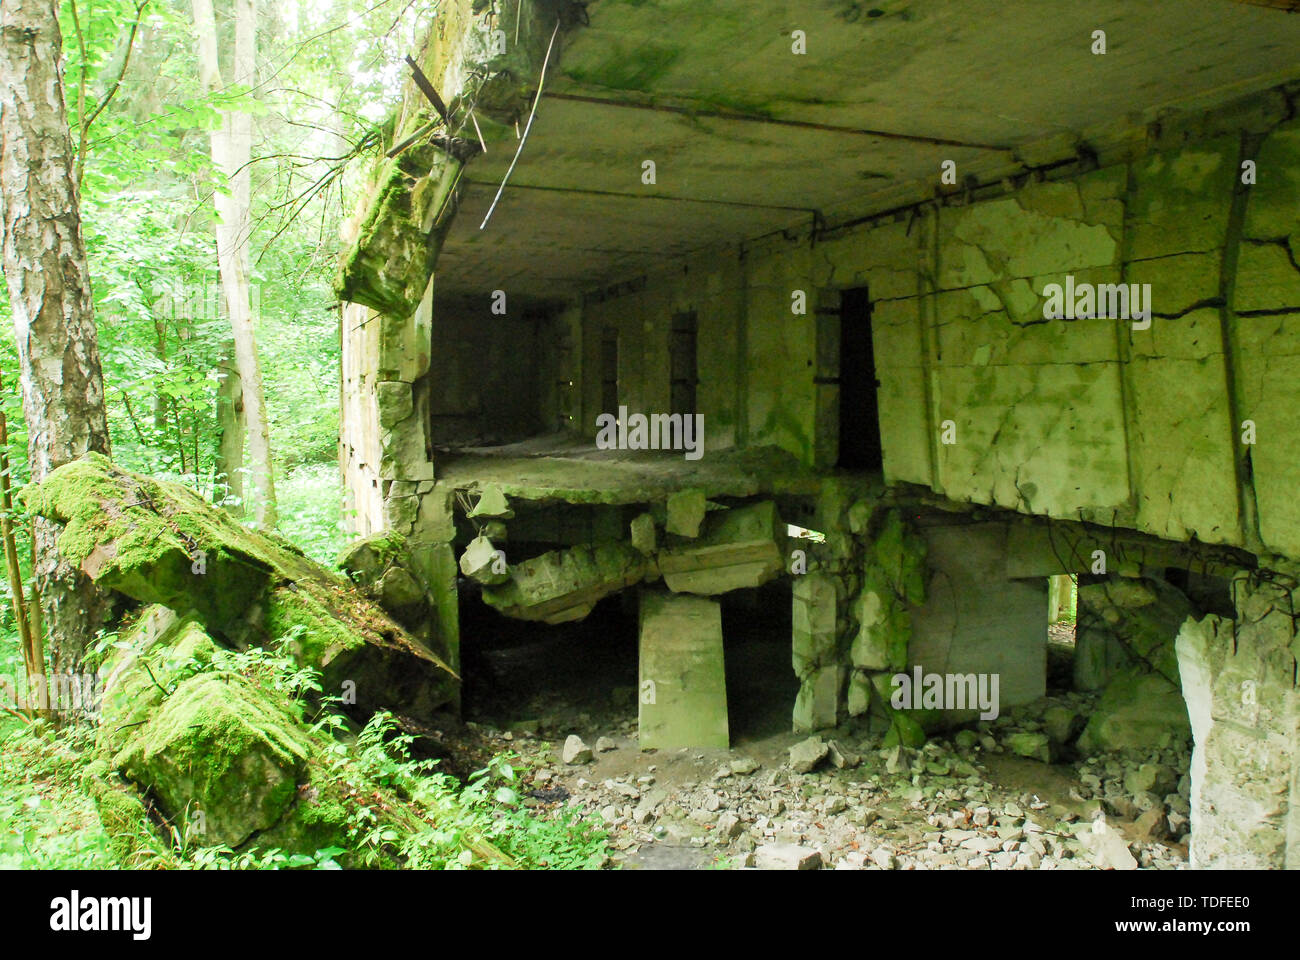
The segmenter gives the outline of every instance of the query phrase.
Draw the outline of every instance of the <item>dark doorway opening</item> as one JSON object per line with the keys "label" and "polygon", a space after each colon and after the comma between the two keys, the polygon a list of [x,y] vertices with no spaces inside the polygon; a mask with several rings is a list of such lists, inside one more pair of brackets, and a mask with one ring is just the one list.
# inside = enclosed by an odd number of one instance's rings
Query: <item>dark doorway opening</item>
{"label": "dark doorway opening", "polygon": [[757,588],[736,590],[721,596],[729,729],[733,749],[742,749],[746,743],[789,732],[799,686],[791,661],[791,584],[789,578],[782,578]]}
{"label": "dark doorway opening", "polygon": [[868,292],[866,288],[854,288],[841,291],[840,322],[839,423],[838,467],[850,469],[877,470],[883,466],[877,395],[878,382],[876,376]]}
{"label": "dark doorway opening", "polygon": [[697,318],[694,312],[676,313],[672,319],[669,345],[671,392],[671,413],[690,415],[696,413],[697,375]]}

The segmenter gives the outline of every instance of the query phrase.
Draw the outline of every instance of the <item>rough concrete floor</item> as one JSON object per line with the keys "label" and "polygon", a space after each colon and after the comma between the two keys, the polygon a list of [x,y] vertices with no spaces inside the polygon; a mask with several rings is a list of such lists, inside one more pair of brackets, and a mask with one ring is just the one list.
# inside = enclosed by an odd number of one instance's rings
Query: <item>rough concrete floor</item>
{"label": "rough concrete floor", "polygon": [[[635,648],[607,641],[611,624],[592,623],[583,631],[559,631],[539,643],[485,650],[492,692],[475,697],[468,712],[493,747],[517,751],[532,769],[524,779],[530,805],[547,810],[566,804],[611,823],[611,842],[620,866],[644,869],[723,869],[750,866],[909,869],[976,869],[1179,868],[1186,865],[1188,745],[1181,743],[1137,755],[1043,760],[1017,755],[1025,734],[1051,729],[1043,714],[1054,705],[1056,718],[1073,715],[1075,731],[1088,714],[1092,697],[1062,692],[989,722],[928,742],[921,750],[887,749],[861,724],[821,735],[837,747],[808,774],[792,770],[790,749],[809,739],[787,731],[794,692],[787,643],[765,642],[760,629],[728,646],[728,664],[743,663],[748,669],[729,671],[733,750],[676,750],[641,752],[636,743]],[[574,734],[592,749],[589,763],[564,763],[565,741]],[[1060,630],[1055,646],[1066,648],[1071,638]]]}

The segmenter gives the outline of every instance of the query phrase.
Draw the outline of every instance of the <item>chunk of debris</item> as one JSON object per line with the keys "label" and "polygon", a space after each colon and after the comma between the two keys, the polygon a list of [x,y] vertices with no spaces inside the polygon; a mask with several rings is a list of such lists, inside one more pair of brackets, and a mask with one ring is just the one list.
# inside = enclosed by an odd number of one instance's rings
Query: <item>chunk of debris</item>
{"label": "chunk of debris", "polygon": [[156,480],[115,466],[108,458],[94,453],[59,468],[27,492],[28,510],[64,526],[56,541],[61,555],[102,588],[114,589],[139,601],[193,613],[208,631],[235,645],[267,644],[285,649],[298,663],[321,671],[324,690],[332,694],[350,684],[359,711],[391,706],[415,715],[428,713],[454,700],[460,679],[437,655],[343,577],[307,557],[279,535],[250,530],[182,485]]}
{"label": "chunk of debris", "polygon": [[820,869],[823,864],[822,853],[818,850],[793,844],[766,844],[758,847],[755,852],[755,865],[758,869],[775,870],[811,870]]}
{"label": "chunk of debris", "polygon": [[602,597],[640,582],[646,571],[646,559],[627,543],[605,543],[596,545],[584,544],[565,550],[554,551],[510,566],[509,578],[501,584],[483,588],[484,602],[506,615],[525,620],[538,620],[553,624],[585,618]]}
{"label": "chunk of debris", "polygon": [[771,501],[716,513],[705,525],[705,532],[693,543],[670,546],[659,552],[658,565],[666,584],[672,591],[700,594],[717,594],[736,589],[757,587],[779,575],[783,568],[784,527]]}
{"label": "chunk of debris", "polygon": [[894,870],[897,866],[897,861],[893,851],[886,847],[882,846],[874,850],[871,856],[872,862],[879,868],[883,870]]}
{"label": "chunk of debris", "polygon": [[562,761],[568,765],[576,765],[590,763],[593,758],[592,750],[578,735],[572,734],[567,737],[562,750]]}
{"label": "chunk of debris", "polygon": [[706,512],[707,502],[705,491],[698,489],[691,489],[671,494],[666,500],[667,517],[665,529],[670,533],[689,538],[697,537]]}
{"label": "chunk of debris", "polygon": [[510,519],[514,517],[514,511],[510,507],[507,499],[499,484],[485,484],[476,505],[465,515],[470,518]]}
{"label": "chunk of debris", "polygon": [[631,544],[644,555],[651,556],[655,553],[657,542],[657,536],[653,517],[648,513],[643,513],[635,518],[630,525]]}
{"label": "chunk of debris", "polygon": [[1048,736],[1041,733],[1019,732],[1011,734],[1005,738],[1003,742],[1006,748],[1019,756],[1039,760],[1044,763],[1051,763],[1051,746]]}
{"label": "chunk of debris", "polygon": [[724,813],[718,820],[714,830],[714,835],[724,841],[730,841],[739,836],[744,831],[744,825],[737,817],[729,813]]}
{"label": "chunk of debris", "polygon": [[1078,834],[1078,839],[1090,856],[1095,866],[1101,869],[1124,870],[1136,870],[1138,865],[1122,836],[1099,818],[1090,829],[1085,829]]}
{"label": "chunk of debris", "polygon": [[760,768],[760,763],[751,757],[739,757],[730,761],[729,765],[732,773],[738,775],[748,775],[753,773]]}
{"label": "chunk of debris", "polygon": [[597,739],[595,747],[597,752],[607,752],[617,750],[618,746],[617,742],[606,736],[602,736]]}
{"label": "chunk of debris", "polygon": [[794,773],[805,774],[810,772],[817,767],[828,754],[829,750],[828,745],[818,737],[813,736],[789,748],[790,765]]}
{"label": "chunk of debris", "polygon": [[469,543],[459,561],[460,570],[466,576],[484,585],[493,585],[502,583],[509,579],[509,570],[503,559],[503,554],[499,551],[488,537],[480,534]]}

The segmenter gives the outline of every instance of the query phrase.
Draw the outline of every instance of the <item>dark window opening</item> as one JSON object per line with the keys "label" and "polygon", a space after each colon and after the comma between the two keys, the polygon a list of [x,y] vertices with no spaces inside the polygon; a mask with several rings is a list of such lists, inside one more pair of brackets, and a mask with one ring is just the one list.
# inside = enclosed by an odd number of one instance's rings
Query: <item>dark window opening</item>
{"label": "dark window opening", "polygon": [[601,347],[601,412],[618,415],[618,333],[615,327],[605,327],[602,334]]}
{"label": "dark window opening", "polygon": [[671,413],[689,415],[697,412],[697,315],[693,312],[675,314],[672,319],[669,347],[671,388],[670,395]]}
{"label": "dark window opening", "polygon": [[851,469],[878,470],[883,464],[878,409],[877,387],[868,293],[866,288],[857,288],[842,291],[840,313],[839,400],[839,428],[838,467]]}

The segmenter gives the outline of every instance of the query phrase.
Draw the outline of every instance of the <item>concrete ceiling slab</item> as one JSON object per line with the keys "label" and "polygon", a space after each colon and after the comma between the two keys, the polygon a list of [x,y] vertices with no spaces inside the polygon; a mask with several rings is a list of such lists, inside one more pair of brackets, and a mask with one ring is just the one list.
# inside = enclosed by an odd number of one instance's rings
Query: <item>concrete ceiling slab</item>
{"label": "concrete ceiling slab", "polygon": [[[803,0],[594,0],[587,6],[590,23],[571,31],[549,72],[530,137],[487,229],[479,226],[518,143],[500,127],[489,133],[489,152],[470,163],[467,190],[438,262],[439,291],[462,296],[505,287],[530,299],[569,296],[644,272],[660,263],[718,243],[874,212],[902,184],[936,178],[942,160],[954,160],[962,172],[1012,161],[1016,148],[1118,122],[1141,124],[1172,110],[1204,108],[1300,76],[1300,16],[1226,0],[1003,0]],[[793,30],[805,31],[807,53],[791,53]],[[1106,31],[1106,54],[1091,52],[1095,30]],[[642,183],[642,161],[656,163],[656,183]]]}

